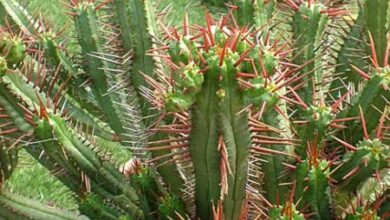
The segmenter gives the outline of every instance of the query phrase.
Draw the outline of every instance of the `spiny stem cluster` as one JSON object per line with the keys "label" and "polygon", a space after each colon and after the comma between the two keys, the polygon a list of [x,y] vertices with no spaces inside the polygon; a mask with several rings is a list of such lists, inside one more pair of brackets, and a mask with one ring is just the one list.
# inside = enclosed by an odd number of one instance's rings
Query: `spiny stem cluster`
{"label": "spiny stem cluster", "polygon": [[[0,11],[8,14],[0,22],[0,187],[0,217],[7,219],[206,219],[386,219],[389,215],[388,205],[390,149],[389,145],[390,61],[390,4],[388,0],[365,0],[358,6],[347,1],[283,0],[234,0],[227,4],[226,14],[219,16],[205,12],[205,26],[194,24],[186,15],[180,27],[165,27],[164,13],[157,14],[151,0],[72,0],[66,4],[75,28],[75,43],[64,43],[65,32],[51,30],[42,17],[32,16],[15,0],[0,0]],[[73,213],[59,209],[49,210],[43,205],[8,192],[4,185],[18,164],[18,152],[22,147],[73,192],[79,212]]]}

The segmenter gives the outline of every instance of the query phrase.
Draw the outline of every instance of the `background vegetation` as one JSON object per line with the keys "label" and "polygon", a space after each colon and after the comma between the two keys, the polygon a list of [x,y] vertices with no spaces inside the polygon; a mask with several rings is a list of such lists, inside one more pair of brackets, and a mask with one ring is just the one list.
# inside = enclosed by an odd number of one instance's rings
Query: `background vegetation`
{"label": "background vegetation", "polygon": [[[12,199],[6,191],[37,199],[46,204],[71,210],[95,219],[169,219],[173,216],[206,219],[255,219],[265,216],[275,219],[356,219],[379,220],[379,216],[389,216],[390,156],[389,120],[390,106],[390,38],[388,34],[390,23],[390,2],[386,0],[361,0],[358,5],[352,0],[270,0],[236,0],[230,8],[228,16],[219,18],[217,14],[226,10],[209,7],[212,13],[206,13],[201,1],[155,1],[151,0],[82,2],[71,0],[70,11],[58,1],[21,1],[21,8],[12,0],[0,0],[6,11],[27,35],[39,31],[38,37],[26,38],[26,42],[8,37],[17,35],[17,27],[1,28],[0,61],[0,136],[5,144],[0,150],[0,186],[17,164],[16,172],[5,183],[4,192],[0,194],[0,218],[13,219],[12,213],[27,218],[36,203],[24,198]],[[15,145],[28,151],[19,152],[19,164],[14,159]],[[46,23],[62,34],[57,39]],[[161,15],[156,17],[153,9],[156,5]],[[17,208],[25,202],[22,213]],[[29,153],[45,167],[38,165]],[[39,212],[49,210],[43,205]],[[39,214],[30,218],[44,218]],[[219,5],[217,0],[208,0]]]}

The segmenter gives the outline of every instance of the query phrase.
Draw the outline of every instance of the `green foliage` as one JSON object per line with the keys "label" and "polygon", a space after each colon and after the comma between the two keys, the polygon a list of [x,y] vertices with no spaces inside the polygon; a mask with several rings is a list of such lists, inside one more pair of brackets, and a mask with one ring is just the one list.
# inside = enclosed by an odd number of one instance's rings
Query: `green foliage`
{"label": "green foliage", "polygon": [[71,191],[61,182],[54,176],[52,176],[48,170],[40,164],[35,162],[35,159],[23,149],[18,152],[19,162],[18,166],[14,170],[11,177],[5,182],[5,188],[11,192],[17,194],[27,197],[33,198],[45,204],[50,204],[67,209],[67,210],[76,211],[78,207],[72,191]]}
{"label": "green foliage", "polygon": [[[201,19],[185,15],[180,27],[167,26],[166,13],[169,7],[158,13],[152,0],[70,1],[67,7],[69,17],[62,17],[58,24],[74,23],[66,35],[58,25],[52,28],[47,25],[45,15],[33,16],[15,0],[0,0],[0,12],[8,14],[0,19],[0,187],[0,219],[219,219],[381,219],[389,215],[388,197],[390,148],[388,138],[390,98],[389,88],[390,78],[389,54],[390,50],[389,20],[390,6],[386,0],[365,0],[359,7],[347,1],[268,1],[262,0],[204,1],[211,5],[228,8],[223,15],[206,13]],[[19,193],[52,205],[65,207],[74,213],[55,208],[51,209],[32,200],[19,197]],[[26,151],[40,166],[19,166],[24,160]],[[23,181],[29,182],[27,193],[22,193]],[[26,4],[27,8],[34,7],[34,3]],[[62,193],[52,193],[56,187]],[[35,172],[39,178],[31,177]]]}
{"label": "green foliage", "polygon": [[74,219],[81,220],[85,220],[89,218],[82,216],[78,216],[74,214],[58,209],[50,208],[40,204],[33,200],[14,195],[2,189],[0,197],[0,216],[4,219],[42,219],[65,220],[65,219],[69,220]]}

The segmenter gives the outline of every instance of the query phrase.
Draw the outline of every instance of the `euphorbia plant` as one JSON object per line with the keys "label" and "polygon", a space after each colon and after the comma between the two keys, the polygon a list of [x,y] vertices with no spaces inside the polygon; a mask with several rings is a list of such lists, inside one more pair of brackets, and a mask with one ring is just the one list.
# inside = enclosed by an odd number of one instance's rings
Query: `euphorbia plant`
{"label": "euphorbia plant", "polygon": [[[128,0],[96,1],[71,1],[69,7],[75,26],[79,49],[67,50],[60,40],[62,35],[53,32],[41,22],[36,22],[14,1],[0,0],[9,17],[0,32],[0,157],[1,179],[8,179],[16,165],[17,151],[22,146],[39,162],[76,194],[79,210],[77,214],[49,210],[4,191],[0,195],[0,216],[4,218],[67,219],[81,218],[100,219],[363,219],[386,218],[389,214],[387,201],[389,181],[388,100],[390,38],[388,33],[390,6],[387,0],[364,1],[356,17],[352,17],[347,1],[233,1],[227,14],[217,18],[206,11],[205,26],[192,24],[186,16],[181,27],[159,26],[150,1]],[[108,156],[113,147],[117,150],[125,159]],[[365,56],[356,59],[354,51]]]}

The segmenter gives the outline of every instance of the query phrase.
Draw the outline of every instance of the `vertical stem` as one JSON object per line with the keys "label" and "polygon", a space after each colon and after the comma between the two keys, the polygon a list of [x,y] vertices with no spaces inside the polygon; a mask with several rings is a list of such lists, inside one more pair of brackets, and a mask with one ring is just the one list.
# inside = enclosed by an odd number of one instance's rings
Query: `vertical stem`
{"label": "vertical stem", "polygon": [[218,107],[217,103],[219,101],[216,94],[218,88],[217,75],[216,73],[211,71],[204,74],[205,81],[195,103],[194,108],[192,111],[192,127],[190,145],[190,151],[194,166],[196,182],[195,191],[197,214],[198,217],[203,220],[212,218],[212,203],[216,205],[220,195],[220,190],[221,176],[219,171],[220,157],[220,153],[217,148],[218,140],[218,130],[217,123]]}

